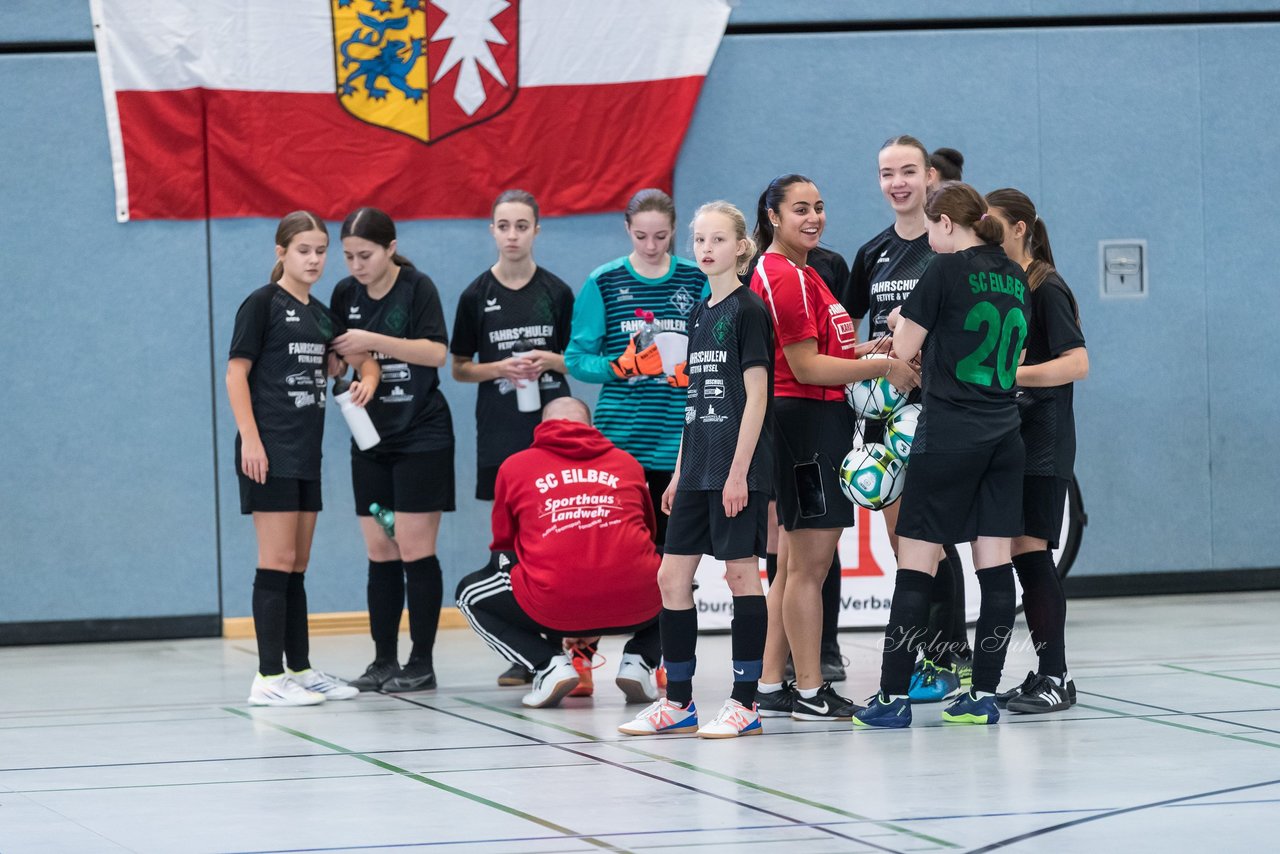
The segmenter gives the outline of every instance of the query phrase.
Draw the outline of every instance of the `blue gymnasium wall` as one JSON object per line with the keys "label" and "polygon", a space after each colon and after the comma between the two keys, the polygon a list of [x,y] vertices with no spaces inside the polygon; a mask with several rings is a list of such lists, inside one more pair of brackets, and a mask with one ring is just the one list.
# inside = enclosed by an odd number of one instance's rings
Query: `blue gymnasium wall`
{"label": "blue gymnasium wall", "polygon": [[[1059,265],[1080,300],[1094,373],[1076,392],[1081,452],[1078,468],[1091,520],[1073,575],[1271,567],[1280,564],[1280,528],[1273,523],[1273,474],[1280,469],[1280,400],[1266,392],[1280,348],[1272,336],[1240,331],[1242,316],[1280,315],[1280,293],[1265,280],[1280,165],[1262,152],[1280,128],[1280,94],[1258,86],[1258,70],[1280,52],[1280,25],[1034,29],[728,36],[716,57],[677,170],[676,193],[682,224],[700,201],[725,196],[748,209],[765,180],[795,168],[815,177],[829,204],[828,244],[848,255],[890,220],[876,187],[874,153],[884,137],[906,130],[965,152],[968,178],[981,188],[1015,184],[1035,197],[1050,225]],[[239,516],[230,460],[234,430],[221,380],[233,311],[270,268],[272,223],[260,220],[116,223],[97,66],[92,53],[0,55],[0,239],[8,310],[0,314],[0,350],[10,368],[0,415],[0,623],[247,613],[254,548],[250,522]],[[326,507],[317,532],[310,589],[313,611],[363,608],[363,554],[351,509],[344,426],[334,414],[326,445]],[[401,245],[440,284],[450,322],[460,289],[493,258],[483,222],[404,222]],[[473,495],[474,389],[446,381],[458,440],[459,512],[446,518],[440,548],[449,584],[482,562],[487,517]],[[626,250],[619,216],[548,220],[538,245],[539,260],[576,286],[593,266]],[[749,0],[734,10],[733,24],[943,16],[938,5]],[[17,0],[0,23],[0,43],[90,39],[87,4]],[[1097,240],[1138,236],[1149,241],[1151,297],[1136,302],[1100,299]],[[966,15],[1026,16],[1152,11],[1153,3],[967,3]],[[1249,11],[1276,4],[1168,2],[1160,11]],[[325,298],[343,271],[336,254],[316,292]],[[940,89],[967,70],[981,84]],[[759,119],[788,107],[786,122]]]}

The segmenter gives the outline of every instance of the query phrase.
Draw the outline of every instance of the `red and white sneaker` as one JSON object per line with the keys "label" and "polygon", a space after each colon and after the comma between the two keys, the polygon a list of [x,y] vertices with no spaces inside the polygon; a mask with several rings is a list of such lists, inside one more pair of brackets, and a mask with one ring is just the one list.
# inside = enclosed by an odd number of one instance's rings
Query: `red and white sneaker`
{"label": "red and white sneaker", "polygon": [[638,714],[633,720],[618,726],[618,731],[623,734],[640,736],[662,734],[695,732],[698,728],[698,722],[695,704],[691,702],[688,707],[683,708],[663,698],[651,704]]}
{"label": "red and white sneaker", "polygon": [[763,729],[755,705],[749,708],[732,699],[728,699],[714,719],[697,730],[697,736],[701,738],[719,739],[762,734]]}

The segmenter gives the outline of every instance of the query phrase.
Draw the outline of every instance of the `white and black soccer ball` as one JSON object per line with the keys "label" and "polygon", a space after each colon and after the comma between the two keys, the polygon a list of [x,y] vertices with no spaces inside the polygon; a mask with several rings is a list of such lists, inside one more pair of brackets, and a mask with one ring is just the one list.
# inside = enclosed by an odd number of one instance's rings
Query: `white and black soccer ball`
{"label": "white and black soccer ball", "polygon": [[[907,394],[901,393],[885,378],[871,379],[845,385],[845,400],[861,418],[879,421],[890,417],[907,402]],[[882,354],[874,354],[863,357],[865,359],[884,359],[889,357]]]}
{"label": "white and black soccer ball", "polygon": [[839,470],[839,484],[843,493],[851,502],[871,510],[880,510],[896,501],[900,496],[905,482],[904,473],[905,465],[882,444],[874,443],[852,450],[844,459]]}
{"label": "white and black soccer ball", "polygon": [[897,458],[905,462],[909,456],[915,437],[922,408],[920,404],[907,404],[894,413],[886,425],[885,434],[886,445],[889,451]]}

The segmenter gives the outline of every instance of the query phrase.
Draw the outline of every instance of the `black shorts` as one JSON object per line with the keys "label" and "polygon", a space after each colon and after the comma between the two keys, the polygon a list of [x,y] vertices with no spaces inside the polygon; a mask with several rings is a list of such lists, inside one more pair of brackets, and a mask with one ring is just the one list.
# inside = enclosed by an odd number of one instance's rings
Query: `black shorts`
{"label": "black shorts", "polygon": [[[857,417],[845,401],[822,401],[798,398],[776,397],[774,402],[775,428],[775,486],[778,522],[787,530],[844,528],[854,526],[855,506],[844,495],[839,486],[838,469],[852,447]],[[814,461],[818,461],[826,514],[802,518],[795,471],[796,464]]]}
{"label": "black shorts", "polygon": [[475,495],[477,500],[486,501],[493,501],[495,497],[496,478],[500,466],[478,466]]}
{"label": "black shorts", "polygon": [[1023,482],[1023,496],[1022,501],[1024,529],[1023,534],[1028,537],[1046,540],[1051,550],[1058,547],[1062,529],[1067,495],[1070,479],[1050,476],[1025,476]]}
{"label": "black shorts", "polygon": [[684,555],[710,555],[721,561],[737,560],[765,556],[767,539],[768,495],[762,492],[750,492],[746,506],[733,518],[726,517],[723,506],[723,493],[718,490],[677,490],[667,528],[663,554]]}
{"label": "black shorts", "polygon": [[372,516],[369,507],[373,502],[397,512],[422,513],[455,510],[454,448],[450,446],[442,449],[422,452],[361,452],[353,449],[351,461],[353,489],[357,516]]}
{"label": "black shorts", "polygon": [[321,480],[307,480],[268,476],[265,484],[258,484],[240,472],[238,476],[241,511],[242,515],[250,515],[255,512],[318,512],[322,510]]}
{"label": "black shorts", "polygon": [[896,528],[898,536],[939,544],[970,542],[979,537],[1015,537],[1022,533],[1022,499],[1024,450],[1019,431],[1015,429],[996,442],[973,450],[954,452],[920,452],[912,453]]}

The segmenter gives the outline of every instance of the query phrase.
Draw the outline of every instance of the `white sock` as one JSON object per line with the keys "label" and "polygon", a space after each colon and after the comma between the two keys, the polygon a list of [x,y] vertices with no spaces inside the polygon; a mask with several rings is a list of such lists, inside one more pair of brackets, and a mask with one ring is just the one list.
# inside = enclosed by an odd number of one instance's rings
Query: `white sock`
{"label": "white sock", "polygon": [[994,692],[976,691],[976,689],[973,693],[974,697],[980,699],[986,697],[994,697]]}
{"label": "white sock", "polygon": [[798,689],[799,696],[805,699],[810,699],[816,696],[820,689],[821,688],[813,688],[809,689]]}
{"label": "white sock", "polygon": [[783,683],[766,683],[762,681],[758,683],[757,690],[758,692],[769,693],[780,691]]}
{"label": "white sock", "polygon": [[897,700],[909,700],[909,695],[903,694],[905,695],[888,695],[889,703]]}

